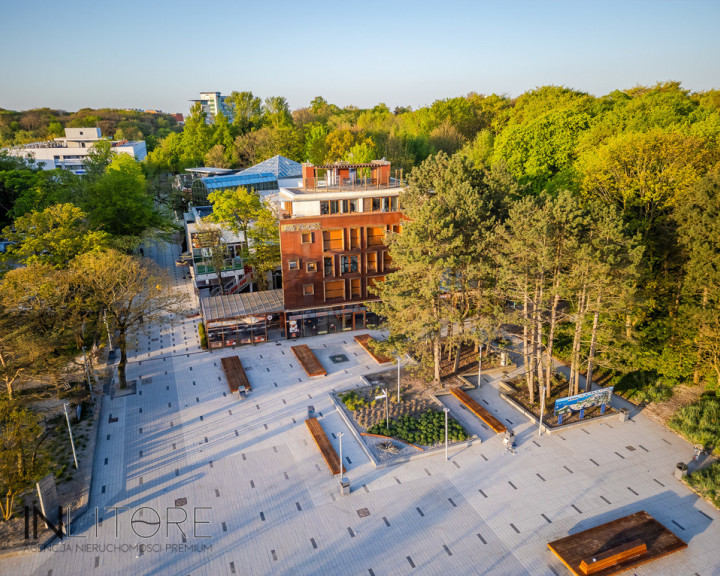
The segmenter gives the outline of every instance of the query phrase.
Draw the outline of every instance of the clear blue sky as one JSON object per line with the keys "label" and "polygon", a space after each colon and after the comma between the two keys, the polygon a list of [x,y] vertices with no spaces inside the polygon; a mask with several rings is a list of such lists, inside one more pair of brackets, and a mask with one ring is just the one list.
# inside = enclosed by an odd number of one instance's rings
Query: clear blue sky
{"label": "clear blue sky", "polygon": [[185,113],[200,91],[251,91],[259,97],[285,96],[293,109],[307,105],[318,94],[335,104],[367,107],[377,104],[423,106],[435,100],[474,92],[516,95],[540,85],[558,84],[599,95],[615,90],[675,79],[692,91],[720,88],[720,0],[438,0],[332,1],[232,0],[205,2],[180,0],[107,2],[103,0],[3,1],[0,11],[0,107],[18,110],[44,106],[74,111],[82,107],[152,108]]}

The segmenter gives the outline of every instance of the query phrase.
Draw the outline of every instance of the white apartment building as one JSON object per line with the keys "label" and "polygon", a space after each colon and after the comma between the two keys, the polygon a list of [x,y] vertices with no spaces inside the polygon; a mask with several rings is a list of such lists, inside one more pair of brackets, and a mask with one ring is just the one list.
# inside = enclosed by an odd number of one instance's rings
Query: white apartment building
{"label": "white apartment building", "polygon": [[[31,157],[42,169],[51,170],[57,168],[66,169],[78,174],[83,174],[86,168],[85,161],[93,146],[103,139],[100,128],[65,128],[65,136],[56,138],[51,141],[38,142],[6,149],[8,154],[20,157]],[[144,141],[110,141],[113,152],[130,154],[138,161],[142,161],[147,155],[146,145]]]}
{"label": "white apartment building", "polygon": [[200,102],[203,110],[207,115],[206,122],[210,124],[214,123],[214,120],[220,111],[231,123],[233,118],[230,109],[225,103],[225,97],[219,92],[200,92],[200,99],[191,100],[191,102]]}

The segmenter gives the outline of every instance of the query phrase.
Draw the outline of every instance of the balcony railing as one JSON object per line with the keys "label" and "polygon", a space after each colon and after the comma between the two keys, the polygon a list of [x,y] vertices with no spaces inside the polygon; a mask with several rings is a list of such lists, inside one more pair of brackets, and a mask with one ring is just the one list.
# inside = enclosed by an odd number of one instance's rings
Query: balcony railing
{"label": "balcony railing", "polygon": [[[195,269],[195,275],[212,274],[216,274],[215,268],[212,264],[206,263],[194,263]],[[223,272],[239,270],[243,270],[244,266],[241,259],[237,259],[226,262],[222,269]]]}
{"label": "balcony railing", "polygon": [[303,189],[315,191],[354,191],[377,190],[402,187],[406,184],[399,178],[390,178],[385,182],[375,178],[338,178],[334,181],[330,181],[325,177],[321,178],[305,178],[303,182]]}

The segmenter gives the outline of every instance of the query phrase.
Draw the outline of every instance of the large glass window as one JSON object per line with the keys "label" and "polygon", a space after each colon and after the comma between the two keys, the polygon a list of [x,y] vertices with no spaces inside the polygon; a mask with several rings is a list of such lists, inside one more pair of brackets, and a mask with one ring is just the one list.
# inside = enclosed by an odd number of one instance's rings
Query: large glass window
{"label": "large glass window", "polygon": [[342,279],[338,281],[331,281],[325,282],[325,300],[340,299],[345,298],[345,283]]}
{"label": "large glass window", "polygon": [[358,259],[357,255],[344,255],[340,257],[341,261],[341,274],[355,273],[359,271],[358,263]]}
{"label": "large glass window", "polygon": [[334,274],[333,257],[324,257],[323,261],[324,263],[324,276],[326,277],[330,276],[334,276]]}

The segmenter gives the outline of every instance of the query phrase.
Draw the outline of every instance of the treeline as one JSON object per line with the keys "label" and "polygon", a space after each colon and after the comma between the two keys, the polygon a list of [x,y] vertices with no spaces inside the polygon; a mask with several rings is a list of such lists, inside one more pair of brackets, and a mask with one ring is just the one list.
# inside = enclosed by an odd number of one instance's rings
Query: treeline
{"label": "treeline", "polygon": [[388,319],[391,332],[388,347],[417,354],[426,373],[439,382],[441,355],[466,343],[487,346],[500,335],[500,327],[507,324],[520,326],[526,379],[531,402],[542,386],[549,386],[553,373],[550,358],[557,351],[570,363],[569,393],[579,393],[580,373],[586,373],[589,380],[598,365],[613,372],[621,389],[631,390],[641,399],[666,398],[677,383],[703,382],[714,389],[720,380],[720,174],[715,170],[676,193],[676,201],[657,215],[664,233],[671,236],[672,260],[658,258],[654,237],[661,230],[639,226],[635,211],[591,190],[580,194],[567,190],[530,194],[502,168],[478,169],[460,152],[451,157],[440,152],[413,171],[400,197],[403,213],[409,218],[400,234],[389,237],[390,257],[399,271],[391,274],[375,289],[382,300],[370,307]]}
{"label": "treeline", "polygon": [[0,109],[0,147],[5,147],[47,140],[63,136],[65,127],[100,127],[104,136],[120,140],[145,140],[148,150],[152,150],[160,140],[181,129],[172,115],[163,113],[153,113],[133,110],[103,109],[95,109],[85,108],[72,113],[48,108],[38,108],[19,112],[10,110]]}

